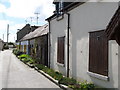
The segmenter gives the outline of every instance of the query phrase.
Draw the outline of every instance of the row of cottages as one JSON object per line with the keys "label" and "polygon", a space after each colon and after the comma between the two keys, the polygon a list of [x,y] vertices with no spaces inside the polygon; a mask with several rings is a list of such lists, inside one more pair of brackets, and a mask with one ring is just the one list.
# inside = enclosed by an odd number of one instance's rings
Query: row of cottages
{"label": "row of cottages", "polygon": [[[120,71],[119,73],[120,65],[120,40],[119,36],[120,32],[119,27],[120,29],[120,25],[118,26],[120,23],[116,22],[120,19],[120,10],[117,11],[118,14],[114,15],[119,6],[118,2],[104,2],[104,0],[99,0],[96,2],[90,2],[90,0],[86,0],[86,2],[64,2],[64,0],[54,0],[53,4],[55,4],[56,8],[53,15],[50,17],[46,19],[49,23],[49,54],[50,67],[64,74],[65,76],[72,77],[78,80],[78,81],[85,80],[92,82],[96,85],[107,88],[119,88],[120,90]],[[116,19],[110,19],[114,16]],[[116,41],[117,39],[119,43],[119,46]],[[109,39],[108,36],[112,38]]]}
{"label": "row of cottages", "polygon": [[23,46],[25,47],[22,46],[20,41],[25,35],[30,33],[31,32],[32,32],[40,26],[31,26],[30,24],[26,24],[22,29],[18,29],[17,34],[17,38],[16,42],[17,46],[18,49],[22,50],[28,46]]}
{"label": "row of cottages", "polygon": [[26,53],[27,54],[31,55],[36,61],[36,63],[42,64],[46,66],[48,66],[48,25],[46,24],[44,25],[39,27],[33,31],[28,34],[27,34],[20,40],[21,46],[20,44],[21,48],[20,50]]}
{"label": "row of cottages", "polygon": [[3,50],[4,43],[3,40],[0,39],[0,51]]}

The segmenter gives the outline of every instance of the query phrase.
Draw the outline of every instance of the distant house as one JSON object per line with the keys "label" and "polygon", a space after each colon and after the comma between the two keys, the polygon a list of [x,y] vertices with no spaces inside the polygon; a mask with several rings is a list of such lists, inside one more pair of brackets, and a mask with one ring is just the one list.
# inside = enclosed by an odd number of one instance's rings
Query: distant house
{"label": "distant house", "polygon": [[17,35],[17,42],[21,39],[27,34],[31,32],[30,25],[31,24],[26,24],[22,29],[18,30]]}
{"label": "distant house", "polygon": [[[31,32],[32,32],[37,28],[40,26],[30,26],[30,24],[26,24],[23,28],[18,30],[17,35],[17,41],[16,39],[17,49],[18,47],[21,51],[23,48],[20,41],[25,35],[30,33]],[[24,48],[26,49],[26,45]],[[22,44],[23,44],[23,43],[22,42]]]}
{"label": "distant house", "polygon": [[38,29],[38,26],[30,26],[30,24],[26,24],[23,28],[18,30],[17,35],[17,41],[19,41],[21,39],[27,34],[34,31],[37,27]]}
{"label": "distant house", "polygon": [[[120,80],[119,76],[120,72],[119,71],[120,67],[119,58],[120,54],[119,52],[120,50],[118,45],[114,39],[116,39],[118,43],[120,42],[119,35],[119,22],[118,22],[120,18],[119,11],[117,13],[112,20],[111,19],[114,14],[118,7],[118,2],[103,2],[103,0],[99,0],[96,2],[88,2],[91,0],[86,0],[86,2],[64,2],[64,0],[59,0],[59,3],[55,0],[54,3],[56,7],[54,14],[50,17],[46,19],[49,23],[49,39],[48,37],[49,43],[49,56],[48,60],[50,61],[50,67],[64,74],[65,76],[72,77],[78,80],[78,81],[85,80],[92,82],[96,85],[107,88],[119,88],[120,90],[120,83],[119,85]],[[108,42],[108,37],[112,38]],[[111,23],[109,25],[110,19]],[[106,30],[107,27],[107,32]]]}
{"label": "distant house", "polygon": [[[43,64],[47,66],[48,66],[48,25],[46,24],[42,26],[41,26],[33,31],[34,32],[31,32],[23,37],[20,41],[21,41],[21,45],[24,46],[22,48],[23,52],[25,52],[30,55],[37,60],[37,63]],[[24,47],[26,46],[27,46],[25,50]]]}
{"label": "distant house", "polygon": [[3,40],[0,39],[0,50],[3,50],[3,46],[4,44]]}

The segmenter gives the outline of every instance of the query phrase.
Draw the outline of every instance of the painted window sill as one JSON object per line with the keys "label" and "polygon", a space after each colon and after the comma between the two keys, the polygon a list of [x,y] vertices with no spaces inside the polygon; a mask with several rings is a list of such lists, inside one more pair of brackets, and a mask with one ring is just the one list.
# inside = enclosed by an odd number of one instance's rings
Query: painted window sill
{"label": "painted window sill", "polygon": [[94,77],[101,80],[108,81],[109,81],[109,77],[107,76],[102,75],[98,74],[88,71],[87,70],[88,75],[91,75],[89,76]]}
{"label": "painted window sill", "polygon": [[57,62],[56,64],[60,66],[65,67],[65,65]]}

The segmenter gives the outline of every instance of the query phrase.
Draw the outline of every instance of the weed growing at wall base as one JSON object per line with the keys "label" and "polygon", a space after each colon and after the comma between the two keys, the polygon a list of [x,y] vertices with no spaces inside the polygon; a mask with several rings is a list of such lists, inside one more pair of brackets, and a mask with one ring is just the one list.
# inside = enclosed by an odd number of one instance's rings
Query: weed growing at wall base
{"label": "weed growing at wall base", "polygon": [[41,64],[37,64],[35,61],[37,60],[32,59],[31,56],[28,55],[23,53],[23,52],[18,51],[20,50],[14,49],[13,52],[19,59],[25,63],[27,63],[32,64],[35,68],[36,66],[38,70],[42,70],[43,71],[49,75],[53,78],[58,81],[59,84],[67,85],[68,87],[73,89],[74,90],[94,90],[95,86],[93,83],[88,83],[87,81],[83,82],[77,82],[75,79],[66,77],[62,75],[63,74],[57,71],[54,71],[54,70],[47,67]]}

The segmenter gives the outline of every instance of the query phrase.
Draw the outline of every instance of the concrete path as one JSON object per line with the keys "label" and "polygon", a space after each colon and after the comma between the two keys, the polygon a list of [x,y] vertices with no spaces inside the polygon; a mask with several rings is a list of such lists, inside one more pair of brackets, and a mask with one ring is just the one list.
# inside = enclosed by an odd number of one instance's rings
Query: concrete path
{"label": "concrete path", "polygon": [[[8,50],[4,51],[1,51],[0,54],[0,80],[3,82],[0,82],[0,88],[1,90],[1,86],[3,88],[55,88],[53,89],[57,88],[58,89],[59,87],[49,80],[39,73],[33,69],[29,68],[28,66],[24,64],[20,61],[12,54],[12,50]],[[2,83],[2,86],[1,85]]]}

